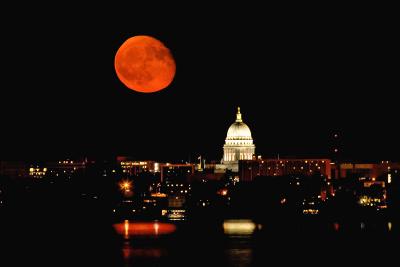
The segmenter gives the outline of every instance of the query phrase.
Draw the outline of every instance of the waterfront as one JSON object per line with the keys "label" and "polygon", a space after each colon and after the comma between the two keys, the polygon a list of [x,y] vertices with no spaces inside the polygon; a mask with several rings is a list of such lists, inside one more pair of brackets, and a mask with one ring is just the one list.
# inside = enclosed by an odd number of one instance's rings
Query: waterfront
{"label": "waterfront", "polygon": [[384,262],[394,258],[395,242],[398,238],[398,226],[392,222],[361,222],[325,224],[321,221],[309,220],[295,221],[273,228],[269,225],[253,225],[251,220],[236,220],[229,220],[230,226],[230,231],[226,231],[223,226],[227,226],[227,220],[219,227],[215,224],[198,224],[182,225],[169,237],[130,238],[124,239],[123,252],[125,266],[236,266],[240,267],[255,266],[265,266],[277,261],[282,264],[289,263],[294,259],[298,264],[302,263],[313,266],[319,264],[321,259],[331,263],[354,262],[366,264],[371,263],[371,253],[381,255],[375,259]]}
{"label": "waterfront", "polygon": [[[2,179],[0,213],[1,259],[13,266],[44,265],[61,266],[205,266],[238,267],[273,265],[277,262],[284,265],[293,262],[314,266],[327,263],[335,265],[353,263],[358,265],[379,265],[396,259],[396,245],[399,240],[398,191],[399,185],[397,176],[382,190],[382,181],[365,181],[356,177],[342,180],[325,180],[318,176],[260,177],[251,182],[239,182],[231,180],[154,183],[152,179],[143,174],[128,179],[114,171],[114,165],[106,173],[103,168],[87,169],[85,175],[71,174],[64,176],[34,178]],[[333,185],[332,190],[326,190],[326,185]],[[103,174],[91,176],[92,172]]]}
{"label": "waterfront", "polygon": [[396,259],[397,255],[395,251],[399,240],[399,219],[376,218],[363,221],[353,220],[350,216],[343,220],[333,221],[317,216],[283,217],[267,216],[262,220],[247,218],[230,218],[222,219],[207,217],[194,221],[144,221],[126,220],[114,222],[109,218],[100,216],[84,206],[79,208],[80,212],[73,209],[74,207],[61,206],[59,210],[50,212],[26,210],[24,214],[20,214],[2,221],[2,241],[6,245],[2,251],[3,260],[10,256],[11,266],[22,266],[28,264],[49,264],[75,266],[83,264],[87,266],[222,266],[232,267],[265,266],[272,265],[276,262],[285,265],[293,261],[310,266],[320,266],[322,262],[333,264],[354,263],[372,266],[374,262],[384,263]]}

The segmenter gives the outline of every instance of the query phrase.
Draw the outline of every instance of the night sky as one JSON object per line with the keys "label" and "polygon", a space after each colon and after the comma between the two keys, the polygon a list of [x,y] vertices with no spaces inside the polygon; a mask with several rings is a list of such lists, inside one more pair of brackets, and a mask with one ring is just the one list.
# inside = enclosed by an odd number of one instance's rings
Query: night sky
{"label": "night sky", "polygon": [[[183,7],[185,11],[143,8],[122,6],[117,8],[87,9],[54,7],[54,12],[20,14],[16,8],[14,19],[1,18],[4,28],[2,45],[1,134],[1,158],[130,155],[138,159],[153,159],[186,160],[200,155],[209,160],[220,160],[227,129],[234,120],[237,105],[241,107],[244,121],[251,129],[258,154],[269,156],[328,157],[333,133],[339,133],[345,156],[356,160],[400,160],[399,102],[396,92],[399,88],[398,75],[398,30],[391,15],[372,8],[365,10],[361,7],[336,10],[325,8],[316,13],[307,7],[284,7],[279,9],[264,7]],[[176,61],[177,71],[174,81],[166,90],[152,94],[137,93],[124,87],[114,72],[114,56],[119,47],[126,39],[136,35],[150,35],[162,41],[171,51]]]}

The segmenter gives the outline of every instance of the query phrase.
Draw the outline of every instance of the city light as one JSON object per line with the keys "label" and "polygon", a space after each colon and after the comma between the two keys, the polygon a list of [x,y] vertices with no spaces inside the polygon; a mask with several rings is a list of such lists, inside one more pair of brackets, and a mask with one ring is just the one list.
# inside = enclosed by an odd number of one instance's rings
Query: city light
{"label": "city light", "polygon": [[164,193],[152,193],[151,195],[152,197],[161,198],[165,198],[168,196]]}
{"label": "city light", "polygon": [[167,218],[171,221],[182,221],[186,219],[186,210],[182,209],[177,209],[175,210],[165,211],[165,214],[167,214]]}
{"label": "city light", "polygon": [[[358,203],[362,206],[370,206],[372,207],[377,206],[383,202],[380,198],[373,198],[369,196],[365,195],[364,195],[360,197]],[[385,205],[381,206],[378,207],[385,208]]]}
{"label": "city light", "polygon": [[303,215],[304,214],[316,215],[319,214],[319,210],[317,209],[304,209],[303,211]]}
{"label": "city light", "polygon": [[128,192],[130,191],[132,186],[132,182],[127,180],[122,181],[120,182],[120,186],[121,190],[126,191],[124,192]]}
{"label": "city light", "polygon": [[219,195],[223,196],[227,196],[228,192],[228,189],[224,188],[222,189],[221,189],[216,193]]}

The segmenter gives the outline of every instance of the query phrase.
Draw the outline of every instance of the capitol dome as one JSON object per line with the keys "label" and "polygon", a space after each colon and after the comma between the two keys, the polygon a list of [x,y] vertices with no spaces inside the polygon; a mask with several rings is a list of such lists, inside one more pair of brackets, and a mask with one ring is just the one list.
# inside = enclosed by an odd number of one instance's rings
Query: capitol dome
{"label": "capitol dome", "polygon": [[251,160],[255,152],[255,148],[252,137],[250,129],[243,121],[239,106],[238,108],[236,116],[236,121],[229,127],[225,141],[225,144],[223,148],[224,152],[224,155],[222,160],[223,164],[228,165],[231,170],[237,171],[237,162],[240,160]]}
{"label": "capitol dome", "polygon": [[[231,139],[246,140],[250,140],[252,139],[251,132],[248,126],[243,122],[237,118],[236,122],[231,125],[228,130],[226,139],[233,140]],[[240,115],[241,115],[239,109],[237,116]]]}
{"label": "capitol dome", "polygon": [[250,128],[244,123],[242,119],[242,115],[240,112],[240,108],[239,106],[237,112],[236,117],[236,121],[230,126],[228,130],[226,139],[226,143],[235,144],[252,144],[252,138]]}

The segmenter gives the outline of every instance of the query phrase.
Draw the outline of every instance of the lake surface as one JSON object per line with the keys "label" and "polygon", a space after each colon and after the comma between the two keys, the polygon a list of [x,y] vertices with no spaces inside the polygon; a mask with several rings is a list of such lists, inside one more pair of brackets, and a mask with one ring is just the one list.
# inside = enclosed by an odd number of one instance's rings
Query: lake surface
{"label": "lake surface", "polygon": [[313,218],[308,218],[298,221],[279,223],[271,221],[271,223],[258,223],[246,218],[237,219],[223,220],[217,222],[189,223],[191,222],[178,223],[142,222],[126,221],[113,225],[120,237],[121,247],[124,266],[232,266],[236,267],[259,266],[275,266],[275,262],[282,264],[290,264],[293,260],[299,264],[322,266],[321,258],[325,262],[340,264],[351,263],[368,265],[377,260],[381,264],[396,259],[395,248],[398,241],[399,223],[390,221],[358,222],[323,222]]}

